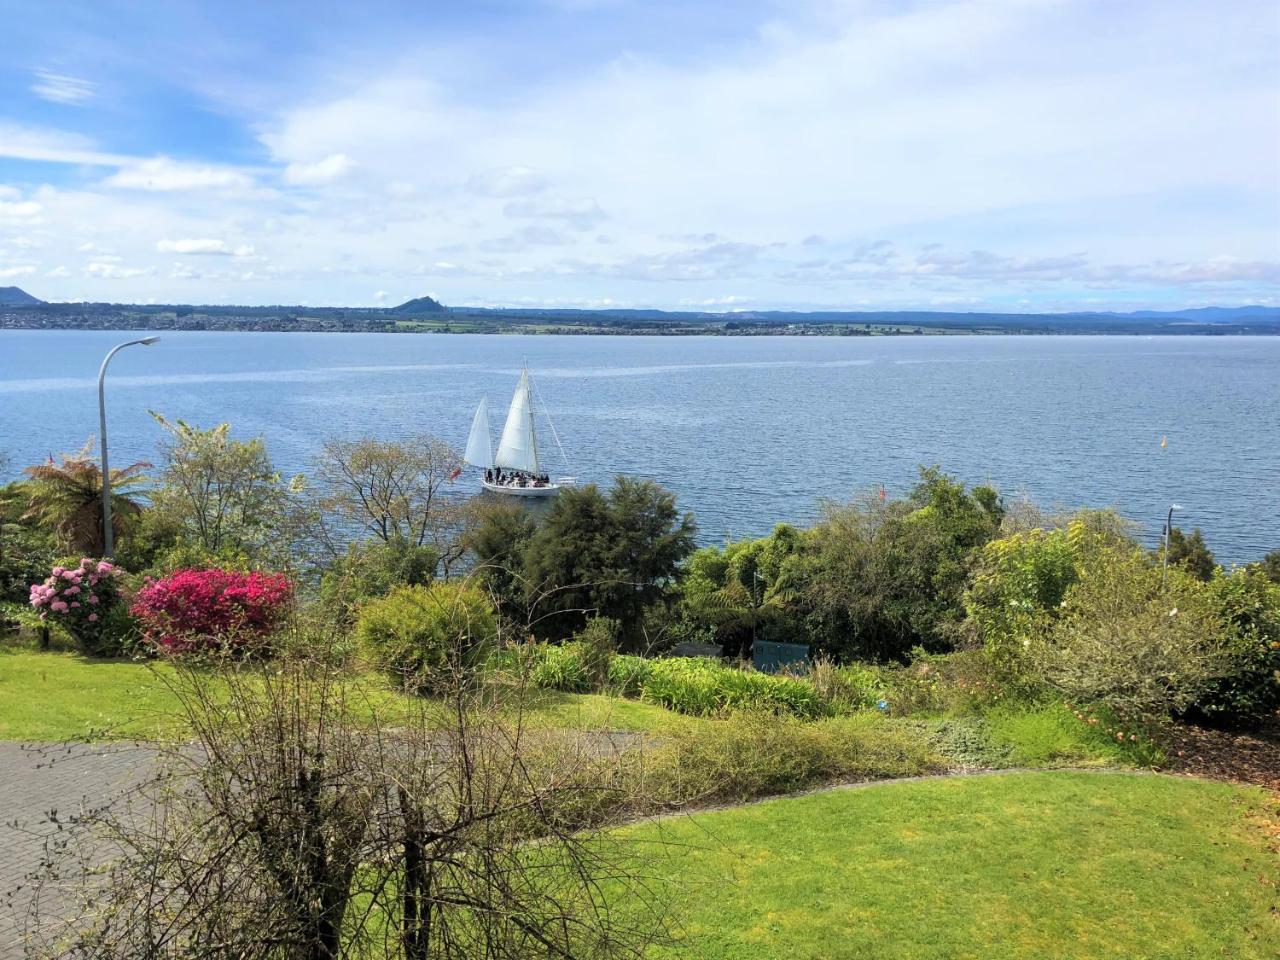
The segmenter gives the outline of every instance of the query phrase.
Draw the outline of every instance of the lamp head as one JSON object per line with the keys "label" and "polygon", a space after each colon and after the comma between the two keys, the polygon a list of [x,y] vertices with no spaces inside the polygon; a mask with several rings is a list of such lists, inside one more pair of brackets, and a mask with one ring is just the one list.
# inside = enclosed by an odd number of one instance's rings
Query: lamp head
{"label": "lamp head", "polygon": [[1175,503],[1170,505],[1171,511],[1180,511],[1184,508],[1180,505]]}
{"label": "lamp head", "polygon": [[160,340],[160,336],[149,336],[139,340],[139,343],[143,345],[152,345]]}

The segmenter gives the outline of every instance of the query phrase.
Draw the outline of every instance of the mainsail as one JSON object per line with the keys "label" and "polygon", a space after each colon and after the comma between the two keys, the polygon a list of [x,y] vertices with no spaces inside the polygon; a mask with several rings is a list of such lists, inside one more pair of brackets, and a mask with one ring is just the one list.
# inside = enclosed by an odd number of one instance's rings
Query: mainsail
{"label": "mainsail", "polygon": [[536,474],[541,473],[534,430],[533,414],[528,371],[526,367],[523,371],[513,397],[494,461],[498,467]]}
{"label": "mainsail", "polygon": [[475,414],[469,436],[464,457],[466,462],[488,470],[494,466],[493,459],[492,442],[489,423],[487,398],[482,398]]}

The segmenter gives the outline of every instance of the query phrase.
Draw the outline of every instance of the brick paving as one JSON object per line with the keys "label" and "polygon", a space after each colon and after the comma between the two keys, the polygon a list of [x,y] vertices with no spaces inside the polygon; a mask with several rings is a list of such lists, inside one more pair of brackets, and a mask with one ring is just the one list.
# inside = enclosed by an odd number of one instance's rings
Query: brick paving
{"label": "brick paving", "polygon": [[100,806],[113,800],[155,771],[155,751],[130,743],[80,745],[0,743],[0,960],[14,960],[23,956],[18,940],[18,925],[29,904],[22,890],[30,873],[40,864],[45,838],[57,829],[48,818],[52,810],[62,818],[80,811],[82,806]]}

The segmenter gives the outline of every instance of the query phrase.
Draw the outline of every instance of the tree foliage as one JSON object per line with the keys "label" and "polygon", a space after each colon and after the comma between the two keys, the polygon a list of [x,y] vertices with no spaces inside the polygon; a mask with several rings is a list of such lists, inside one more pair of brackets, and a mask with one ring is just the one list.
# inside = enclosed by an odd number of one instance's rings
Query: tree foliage
{"label": "tree foliage", "polygon": [[696,527],[691,514],[679,514],[675,496],[651,481],[618,477],[606,494],[594,485],[562,490],[524,546],[519,560],[526,600],[533,613],[535,632],[540,636],[561,639],[581,629],[591,616],[607,617],[619,622],[621,646],[634,649],[643,645],[643,625],[646,611],[669,595],[682,563],[693,550]]}
{"label": "tree foliage", "polygon": [[332,438],[325,442],[317,462],[315,507],[339,541],[348,539],[356,531],[386,543],[400,541],[415,547],[431,546],[447,577],[450,566],[462,556],[473,511],[465,498],[451,494],[449,487],[462,467],[461,456],[450,445],[435,437],[423,435],[400,440],[380,440],[368,437],[350,440]]}
{"label": "tree foliage", "polygon": [[[1179,527],[1171,527],[1168,536],[1168,563],[1172,566],[1179,566],[1197,579],[1207,583],[1212,578],[1217,565],[1213,554],[1208,548],[1198,527],[1193,529],[1192,534],[1186,535]],[[1156,552],[1157,556],[1162,556],[1163,545]]]}
{"label": "tree foliage", "polygon": [[[27,516],[55,532],[64,550],[94,557],[101,557],[105,550],[102,505],[103,486],[101,470],[91,451],[92,437],[82,449],[24,469],[29,480],[22,486],[28,500]],[[144,473],[152,464],[137,462],[123,468],[111,469],[112,531],[114,536],[123,538],[135,526],[142,510],[138,489],[148,481]]]}
{"label": "tree foliage", "polygon": [[386,596],[368,601],[360,610],[356,626],[356,637],[366,658],[399,685],[411,691],[438,686],[463,664],[450,660],[456,655],[470,662],[478,652],[492,648],[497,640],[498,628],[496,617],[488,597],[474,585],[463,581],[397,587]]}
{"label": "tree foliage", "polygon": [[152,416],[168,432],[169,438],[161,447],[164,457],[160,485],[153,495],[154,507],[178,530],[182,539],[212,558],[229,554],[260,555],[270,547],[279,545],[278,534],[285,512],[288,492],[271,462],[262,437],[243,441],[232,439],[228,422],[206,430],[180,420],[172,421],[153,411]]}
{"label": "tree foliage", "polygon": [[997,534],[1003,514],[996,491],[986,487],[967,488],[954,478],[932,467],[921,469],[920,480],[905,499],[887,501],[871,495],[848,505],[828,505],[822,522],[810,532],[803,562],[792,571],[798,602],[809,610],[807,620],[818,649],[840,658],[901,659],[916,645],[935,650],[948,648],[957,638],[971,553]]}

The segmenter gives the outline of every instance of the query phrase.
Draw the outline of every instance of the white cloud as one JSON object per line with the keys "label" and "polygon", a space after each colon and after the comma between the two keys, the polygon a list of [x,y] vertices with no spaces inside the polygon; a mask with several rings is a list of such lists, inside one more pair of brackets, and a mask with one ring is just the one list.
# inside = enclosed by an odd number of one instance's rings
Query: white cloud
{"label": "white cloud", "polygon": [[71,271],[64,265],[60,265],[46,272],[47,277],[60,279],[71,277]]}
{"label": "white cloud", "polygon": [[0,268],[0,278],[11,278],[31,275],[36,272],[36,267],[29,265]]}
{"label": "white cloud", "polygon": [[69,105],[80,105],[92,98],[95,94],[96,84],[85,79],[41,69],[34,72],[35,82],[30,86],[31,91],[41,98],[52,102]]}
{"label": "white cloud", "polygon": [[373,294],[373,298],[376,302],[381,303],[385,301],[389,296],[388,292],[384,290],[378,290]]}
{"label": "white cloud", "polygon": [[474,194],[485,197],[504,198],[527,196],[541,191],[547,186],[545,177],[529,167],[514,165],[515,166],[498,167],[474,174],[467,179],[467,188]]}
{"label": "white cloud", "polygon": [[310,163],[293,162],[286,166],[283,177],[286,183],[297,185],[321,185],[331,183],[345,176],[353,170],[355,165],[348,156],[342,153],[334,153],[318,161]]}
{"label": "white cloud", "polygon": [[127,164],[102,182],[107,186],[139,190],[164,192],[215,189],[245,189],[253,186],[253,179],[246,173],[231,167],[179,162],[167,157],[160,156]]}
{"label": "white cloud", "polygon": [[578,230],[584,231],[592,229],[608,217],[595,200],[590,198],[574,199],[549,199],[512,200],[504,205],[503,211],[506,216],[514,218],[529,218],[554,220],[563,222]]}
{"label": "white cloud", "polygon": [[254,266],[255,286],[244,283],[243,260],[202,271],[209,298],[280,302],[368,303],[369,291],[436,276],[445,301],[536,302],[609,299],[640,304],[714,304],[728,289],[757,307],[916,303],[949,297],[1049,301],[1048,290],[1081,304],[1092,289],[1110,297],[1269,297],[1276,288],[1277,180],[1276,31],[1262,0],[1207,7],[1197,0],[1137,0],[1130,4],[1052,0],[940,0],[902,4],[853,0],[798,0],[761,5],[775,21],[714,38],[681,37],[680,56],[603,47],[555,70],[492,68],[491,38],[459,39],[447,60],[407,35],[399,52],[296,79],[244,115],[270,159],[252,168],[203,161],[118,156],[86,137],[38,128],[0,126],[0,155],[116,169],[60,172],[51,182],[97,179],[93,187],[0,192],[0,204],[22,204],[21,233],[47,240],[40,257],[77,266],[107,245],[135,271],[154,263],[161,274],[115,285],[111,295],[192,297],[196,288],[169,280],[170,261],[234,255],[269,236],[274,272]]}
{"label": "white cloud", "polygon": [[222,239],[208,238],[187,238],[174,240],[164,239],[157,242],[156,251],[162,253],[174,253],[186,255],[209,255],[243,257],[254,255],[254,246],[246,244],[232,246]]}
{"label": "white cloud", "polygon": [[17,200],[13,201],[0,199],[0,220],[29,220],[40,216],[43,206],[38,202],[30,200]]}
{"label": "white cloud", "polygon": [[93,140],[78,134],[38,127],[28,127],[0,121],[0,157],[42,162],[98,166],[117,166],[133,162],[134,158],[123,155],[100,151]]}
{"label": "white cloud", "polygon": [[91,278],[115,280],[154,275],[156,267],[122,267],[115,263],[95,261],[88,264],[84,270],[85,274]]}

